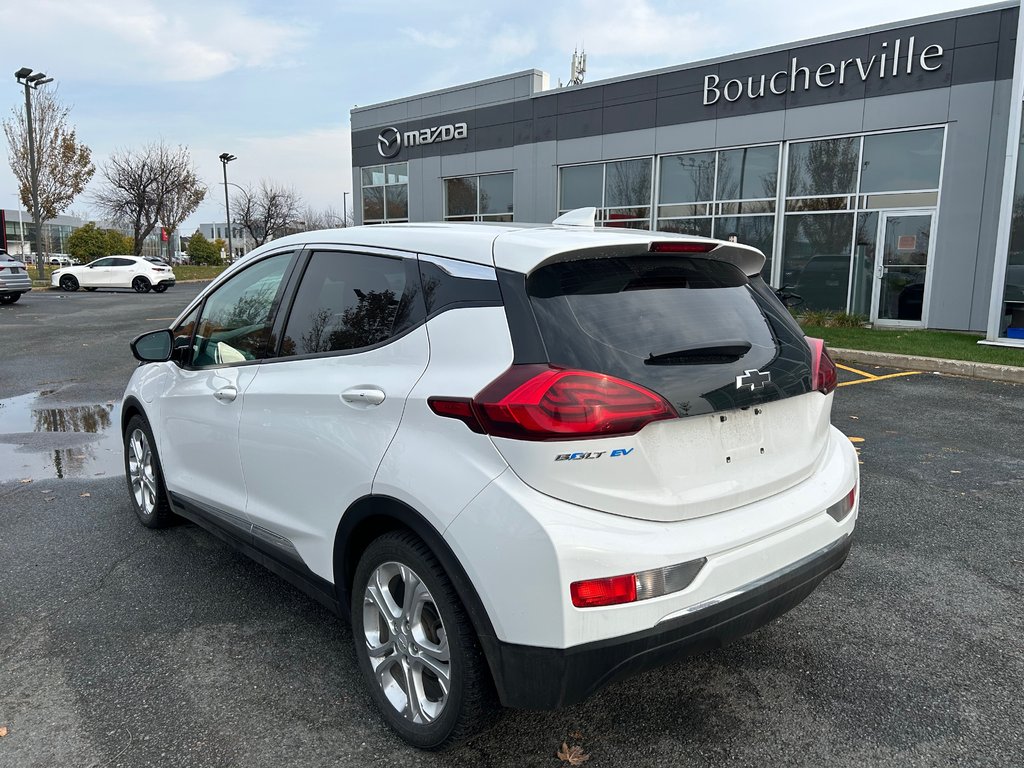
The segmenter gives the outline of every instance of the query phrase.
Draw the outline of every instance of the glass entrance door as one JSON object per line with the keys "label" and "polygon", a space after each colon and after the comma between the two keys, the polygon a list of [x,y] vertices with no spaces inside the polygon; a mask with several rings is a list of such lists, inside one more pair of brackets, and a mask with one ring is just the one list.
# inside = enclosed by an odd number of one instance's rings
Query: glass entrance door
{"label": "glass entrance door", "polygon": [[873,297],[871,318],[872,322],[882,325],[922,326],[927,270],[931,250],[933,211],[884,211],[880,217],[875,264]]}

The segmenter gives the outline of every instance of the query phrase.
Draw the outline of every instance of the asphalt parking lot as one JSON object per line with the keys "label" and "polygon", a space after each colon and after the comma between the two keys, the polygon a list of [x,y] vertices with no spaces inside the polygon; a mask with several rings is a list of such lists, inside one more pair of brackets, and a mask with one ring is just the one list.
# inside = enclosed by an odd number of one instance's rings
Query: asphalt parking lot
{"label": "asphalt parking lot", "polygon": [[358,675],[348,626],[299,592],[189,523],[154,533],[135,523],[121,475],[116,403],[134,364],[126,343],[139,332],[167,325],[199,287],[181,284],[163,294],[34,292],[15,305],[0,307],[0,725],[0,766],[461,766],[559,766],[555,753],[564,740],[591,754],[588,766],[1021,766],[1024,762],[1020,691],[1024,689],[1024,386],[868,368],[842,370],[832,420],[858,447],[862,463],[862,508],[855,545],[847,564],[795,611],[729,647],[612,686],[580,705],[555,713],[506,712],[494,729],[462,748],[438,756],[408,749],[382,725]]}

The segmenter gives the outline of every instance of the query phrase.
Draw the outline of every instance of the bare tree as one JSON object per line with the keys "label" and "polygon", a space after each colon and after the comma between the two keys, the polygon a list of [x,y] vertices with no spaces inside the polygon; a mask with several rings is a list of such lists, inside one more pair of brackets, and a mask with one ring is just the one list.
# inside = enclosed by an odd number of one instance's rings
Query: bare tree
{"label": "bare tree", "polygon": [[70,108],[61,104],[54,91],[37,91],[34,97],[32,115],[38,190],[38,212],[31,204],[31,178],[27,119],[23,108],[13,108],[11,119],[3,121],[3,126],[9,145],[9,160],[12,171],[18,181],[21,204],[32,213],[36,239],[37,265],[42,276],[44,260],[43,235],[42,223],[63,212],[83,190],[95,173],[95,167],[91,161],[91,148],[78,142],[74,127],[67,125]]}
{"label": "bare tree", "polygon": [[308,205],[299,215],[297,226],[304,231],[338,228],[346,226],[342,213],[330,206],[320,209]]}
{"label": "bare tree", "polygon": [[247,231],[257,247],[288,232],[307,228],[300,224],[302,202],[299,195],[292,189],[265,179],[260,181],[257,187],[248,186],[234,195],[231,202],[235,223]]}
{"label": "bare tree", "polygon": [[196,210],[208,191],[196,174],[188,147],[170,148],[161,141],[136,150],[127,149],[113,153],[101,171],[105,185],[94,195],[93,202],[111,222],[130,230],[133,240],[133,253],[140,256],[146,238],[160,223],[172,230]]}

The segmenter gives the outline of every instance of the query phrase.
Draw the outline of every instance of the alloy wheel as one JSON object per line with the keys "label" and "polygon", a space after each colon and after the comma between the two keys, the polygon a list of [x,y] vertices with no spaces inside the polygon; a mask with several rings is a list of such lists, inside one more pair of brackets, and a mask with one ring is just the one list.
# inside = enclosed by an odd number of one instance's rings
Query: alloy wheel
{"label": "alloy wheel", "polygon": [[374,570],[367,584],[363,601],[363,628],[367,650],[375,679],[391,706],[407,721],[418,724],[430,724],[441,715],[447,702],[451,686],[451,661],[446,631],[433,597],[419,575],[406,565],[396,562],[384,562]]}
{"label": "alloy wheel", "polygon": [[147,436],[142,429],[136,428],[132,433],[128,442],[128,472],[131,491],[138,508],[143,515],[148,516],[152,514],[156,506],[157,500],[157,488],[154,470],[152,453]]}

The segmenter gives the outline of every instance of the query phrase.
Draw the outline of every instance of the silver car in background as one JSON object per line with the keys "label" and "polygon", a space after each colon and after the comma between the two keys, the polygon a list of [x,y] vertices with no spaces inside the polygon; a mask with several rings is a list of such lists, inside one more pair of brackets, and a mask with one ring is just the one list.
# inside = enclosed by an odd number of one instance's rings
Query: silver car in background
{"label": "silver car in background", "polygon": [[4,251],[0,250],[0,304],[12,304],[18,301],[24,293],[29,292],[32,288],[31,279],[24,264]]}

